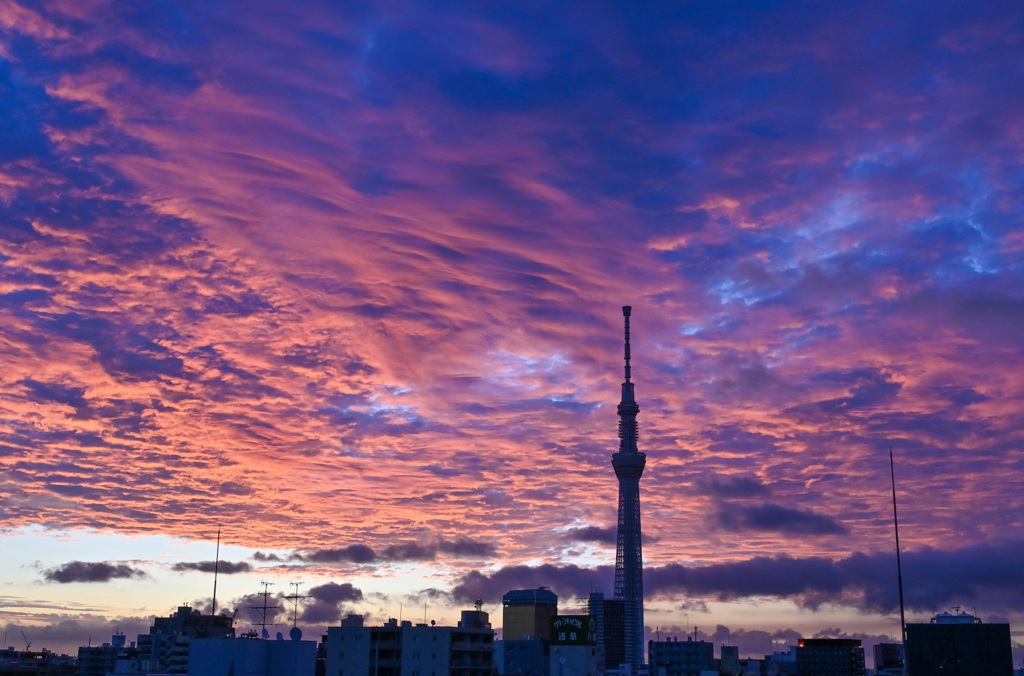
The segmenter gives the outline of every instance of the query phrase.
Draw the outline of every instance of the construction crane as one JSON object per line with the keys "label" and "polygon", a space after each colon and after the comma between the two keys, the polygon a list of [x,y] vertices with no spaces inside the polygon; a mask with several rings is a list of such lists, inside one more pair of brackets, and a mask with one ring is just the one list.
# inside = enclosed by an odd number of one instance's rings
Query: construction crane
{"label": "construction crane", "polygon": [[28,652],[30,648],[31,644],[31,643],[27,638],[27,637],[22,629],[21,634],[26,643],[25,652]]}

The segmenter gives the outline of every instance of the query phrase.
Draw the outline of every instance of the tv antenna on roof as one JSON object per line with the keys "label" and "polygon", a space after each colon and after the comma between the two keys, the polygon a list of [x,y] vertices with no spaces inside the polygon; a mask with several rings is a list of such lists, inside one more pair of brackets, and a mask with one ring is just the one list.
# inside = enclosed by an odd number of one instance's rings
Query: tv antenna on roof
{"label": "tv antenna on roof", "polygon": [[309,595],[299,595],[299,586],[303,583],[299,582],[293,582],[289,584],[295,587],[294,593],[284,597],[285,599],[293,602],[293,628],[297,627],[297,609],[299,600],[309,598]]}
{"label": "tv antenna on roof", "polygon": [[273,583],[264,581],[260,581],[265,589],[257,594],[263,598],[263,602],[262,606],[249,606],[249,609],[262,610],[261,621],[257,623],[261,628],[261,637],[265,639],[270,636],[266,629],[267,626],[274,626],[276,623],[267,622],[267,614],[268,610],[280,607],[276,605],[268,605],[268,597],[270,596],[269,587]]}

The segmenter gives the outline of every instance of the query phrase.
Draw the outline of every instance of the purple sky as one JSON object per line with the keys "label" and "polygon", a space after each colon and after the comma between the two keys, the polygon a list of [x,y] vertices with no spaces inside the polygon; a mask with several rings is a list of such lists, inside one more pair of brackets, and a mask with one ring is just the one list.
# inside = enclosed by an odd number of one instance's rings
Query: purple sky
{"label": "purple sky", "polygon": [[[647,470],[641,485],[650,628],[726,625],[756,648],[771,631],[892,634],[898,631],[888,449],[896,453],[907,601],[917,621],[958,604],[1017,629],[1023,620],[1024,494],[1021,480],[1024,390],[1024,9],[1018,2],[691,3],[141,2],[0,2],[0,527],[0,558],[18,550],[0,593],[0,622],[55,637],[62,622],[103,623],[167,613],[181,598],[158,596],[153,580],[207,594],[212,543],[219,525],[249,595],[266,576],[308,580],[307,624],[322,627],[350,610],[383,620],[398,603],[458,609],[480,596],[500,618],[500,594],[511,587],[549,585],[565,600],[612,582],[616,497],[612,468],[621,367],[621,305],[633,305],[633,362]],[[150,544],[124,557],[88,543],[115,536],[133,542],[201,542],[188,561]],[[97,601],[117,589],[150,600],[129,608]]]}

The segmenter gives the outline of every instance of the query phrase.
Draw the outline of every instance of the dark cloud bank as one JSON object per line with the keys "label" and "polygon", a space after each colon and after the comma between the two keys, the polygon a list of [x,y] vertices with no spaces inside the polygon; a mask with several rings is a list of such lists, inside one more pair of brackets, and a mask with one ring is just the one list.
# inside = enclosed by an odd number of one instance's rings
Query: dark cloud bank
{"label": "dark cloud bank", "polygon": [[62,584],[81,582],[107,582],[113,579],[124,578],[140,578],[145,576],[145,572],[133,568],[125,564],[114,564],[102,562],[89,562],[73,561],[44,571],[43,575],[45,580]]}
{"label": "dark cloud bank", "polygon": [[[859,553],[835,560],[822,557],[758,556],[742,561],[700,566],[669,565],[646,568],[644,577],[646,598],[700,597],[726,601],[754,597],[788,598],[804,608],[817,609],[826,604],[850,605],[864,611],[888,613],[898,609],[895,551],[891,552]],[[1019,574],[1019,562],[1024,554],[1024,541],[1009,541],[997,544],[985,544],[945,551],[928,547],[903,554],[903,573],[907,607],[915,612],[930,612],[968,601],[983,601],[988,612],[1004,612],[1024,603],[1024,583]],[[549,586],[563,597],[586,596],[594,588],[609,592],[607,584],[613,577],[613,567],[607,566],[590,569],[573,566],[509,566],[488,575],[475,571],[465,574],[452,591],[456,602],[470,602],[478,598],[488,602],[500,602],[501,594],[510,589]]]}
{"label": "dark cloud bank", "polygon": [[474,541],[470,538],[460,537],[453,540],[441,538],[437,542],[425,544],[412,542],[400,543],[377,550],[362,544],[354,544],[339,548],[316,549],[294,555],[293,559],[316,563],[350,563],[363,564],[385,562],[418,561],[434,560],[439,553],[457,557],[485,557],[492,556],[497,552],[493,544]]}
{"label": "dark cloud bank", "polygon": [[252,565],[246,562],[214,561],[201,561],[199,562],[181,562],[173,565],[171,569],[177,572],[195,571],[207,573],[232,574],[250,572],[252,569]]}

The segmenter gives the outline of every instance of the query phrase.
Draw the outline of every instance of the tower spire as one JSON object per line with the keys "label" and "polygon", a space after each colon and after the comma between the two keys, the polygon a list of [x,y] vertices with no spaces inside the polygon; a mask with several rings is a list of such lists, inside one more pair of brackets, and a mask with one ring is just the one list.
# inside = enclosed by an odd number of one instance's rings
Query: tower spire
{"label": "tower spire", "polygon": [[619,424],[620,452],[637,453],[638,428],[636,418],[639,408],[635,401],[634,385],[631,381],[630,322],[631,306],[623,306],[622,310],[624,319],[624,345],[625,379],[622,385],[622,397],[617,410],[620,419]]}

